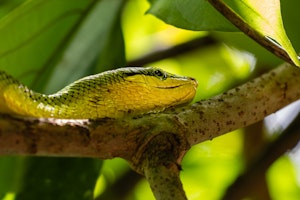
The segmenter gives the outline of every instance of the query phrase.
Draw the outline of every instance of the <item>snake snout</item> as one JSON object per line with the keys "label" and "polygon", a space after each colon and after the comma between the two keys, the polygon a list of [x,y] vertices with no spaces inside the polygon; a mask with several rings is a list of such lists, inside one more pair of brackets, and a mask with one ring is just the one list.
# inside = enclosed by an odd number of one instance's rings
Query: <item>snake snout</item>
{"label": "snake snout", "polygon": [[189,77],[189,80],[193,82],[196,88],[198,86],[198,82],[195,78]]}

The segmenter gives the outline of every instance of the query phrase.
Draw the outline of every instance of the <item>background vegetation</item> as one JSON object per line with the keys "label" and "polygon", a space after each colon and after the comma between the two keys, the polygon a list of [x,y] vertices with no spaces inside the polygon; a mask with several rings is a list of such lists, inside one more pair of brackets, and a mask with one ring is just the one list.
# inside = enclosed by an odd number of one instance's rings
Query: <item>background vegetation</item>
{"label": "background vegetation", "polygon": [[[83,0],[64,1],[54,0],[49,1],[37,0],[0,0],[0,69],[8,72],[35,90],[47,93],[54,92],[82,76],[124,66],[153,66],[162,68],[174,73],[192,76],[198,80],[199,86],[195,100],[206,99],[245,82],[284,62],[269,52],[240,32],[225,32],[193,31],[201,28],[188,23],[181,24],[179,18],[186,15],[173,11],[179,26],[193,30],[186,30],[169,25],[150,14],[144,15],[148,10],[169,23],[174,23],[163,18],[166,11],[157,8],[157,1]],[[103,161],[84,158],[46,158],[10,156],[0,158],[0,198],[7,200],[16,199],[89,199],[93,196],[97,199],[154,199],[147,183],[142,177],[132,172],[126,162],[120,159]],[[285,114],[277,113],[266,120],[250,127],[232,132],[213,140],[194,146],[185,157],[182,166],[181,178],[189,199],[221,199],[231,185],[243,172],[247,172],[251,165],[261,153],[264,147],[276,140],[292,118],[292,113]],[[299,182],[299,154],[297,148],[276,160],[266,172],[254,178],[256,184],[265,179],[267,188],[261,187],[254,192],[265,194],[272,199],[284,200],[299,199],[300,195]],[[282,14],[285,29],[296,50],[300,50],[300,44],[297,11],[300,2],[295,0],[281,1]],[[238,31],[224,19],[225,27],[205,27],[209,30]],[[187,3],[184,8],[190,13],[189,17],[197,16],[199,12]],[[216,21],[217,17],[209,16],[202,21]],[[299,112],[299,105],[293,106],[292,110]],[[163,1],[175,6],[176,1]],[[162,17],[156,13],[162,13]]]}

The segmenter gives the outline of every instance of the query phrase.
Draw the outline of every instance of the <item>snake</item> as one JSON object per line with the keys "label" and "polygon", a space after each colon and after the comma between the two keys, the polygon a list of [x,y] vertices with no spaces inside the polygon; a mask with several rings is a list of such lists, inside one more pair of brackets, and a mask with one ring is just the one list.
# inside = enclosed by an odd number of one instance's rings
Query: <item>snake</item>
{"label": "snake", "polygon": [[158,68],[150,67],[125,67],[88,76],[75,81],[57,92],[52,94],[44,94],[33,91],[24,85],[15,78],[4,71],[0,69],[0,112],[5,113],[24,116],[42,118],[76,119],[120,118],[130,116],[138,116],[151,113],[161,112],[168,108],[189,104],[193,100],[198,85],[196,79],[190,77],[173,74]]}

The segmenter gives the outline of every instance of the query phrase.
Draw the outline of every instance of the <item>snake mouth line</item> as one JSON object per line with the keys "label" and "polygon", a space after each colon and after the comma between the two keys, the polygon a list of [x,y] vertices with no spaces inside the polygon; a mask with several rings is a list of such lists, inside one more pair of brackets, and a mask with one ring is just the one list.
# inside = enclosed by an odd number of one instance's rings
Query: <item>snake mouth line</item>
{"label": "snake mouth line", "polygon": [[159,89],[173,89],[188,85],[193,85],[195,89],[195,91],[198,85],[197,81],[195,79],[191,78],[190,77],[191,82],[187,82],[176,85],[164,86],[166,85],[158,86],[160,85],[156,86],[152,86]]}
{"label": "snake mouth line", "polygon": [[139,83],[141,84],[150,86],[154,88],[163,89],[172,89],[180,87],[185,85],[189,83],[176,85],[166,86],[152,85],[148,85],[147,82],[137,81],[139,82],[135,81],[129,81],[127,82],[134,83]]}
{"label": "snake mouth line", "polygon": [[189,85],[194,85],[195,88],[195,90],[198,84],[196,81],[195,84],[191,83],[187,83],[189,82],[180,84],[176,85],[164,86],[158,86],[160,85],[156,86],[152,86],[159,89],[173,89],[188,85],[191,84]]}
{"label": "snake mouth line", "polygon": [[162,89],[172,89],[180,87],[186,84],[179,84],[181,85],[167,86],[154,86],[155,88]]}

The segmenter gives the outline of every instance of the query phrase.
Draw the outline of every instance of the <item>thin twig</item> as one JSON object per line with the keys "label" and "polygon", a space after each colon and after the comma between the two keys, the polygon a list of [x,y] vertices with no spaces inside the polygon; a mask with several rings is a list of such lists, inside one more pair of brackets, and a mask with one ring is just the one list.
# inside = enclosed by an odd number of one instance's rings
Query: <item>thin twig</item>
{"label": "thin twig", "polygon": [[207,47],[212,45],[216,45],[218,43],[213,38],[209,36],[205,36],[205,37],[196,38],[181,44],[176,45],[169,48],[167,48],[155,51],[143,56],[142,57],[135,60],[129,61],[126,66],[143,66],[147,64],[171,57],[177,56],[181,54],[187,53],[194,50]]}

